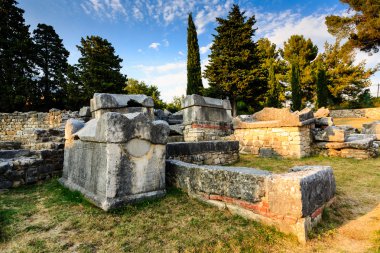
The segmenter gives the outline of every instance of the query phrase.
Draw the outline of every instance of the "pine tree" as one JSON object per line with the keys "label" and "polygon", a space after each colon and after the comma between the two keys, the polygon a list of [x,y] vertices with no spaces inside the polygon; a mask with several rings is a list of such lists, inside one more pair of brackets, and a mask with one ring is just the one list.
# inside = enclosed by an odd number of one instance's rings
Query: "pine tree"
{"label": "pine tree", "polygon": [[253,27],[256,21],[254,16],[247,18],[244,16],[245,12],[241,12],[237,5],[234,4],[226,19],[217,18],[218,25],[211,49],[210,61],[203,75],[208,79],[210,88],[230,97],[233,110],[233,116],[237,114],[236,105],[237,99],[252,100],[258,97],[266,91],[266,87],[261,84],[258,79],[258,60],[256,46],[252,39],[256,30]]}
{"label": "pine tree", "polygon": [[64,47],[62,41],[52,26],[44,24],[38,24],[33,33],[33,38],[37,55],[36,64],[39,69],[40,74],[38,82],[38,87],[42,98],[41,103],[41,108],[48,110],[49,108],[62,106],[63,88],[65,85],[68,65],[67,60],[69,53]]}
{"label": "pine tree", "polygon": [[299,67],[297,63],[293,63],[291,66],[291,80],[292,100],[292,110],[297,111],[295,110],[300,110],[302,105],[302,98],[300,84],[300,72]]}
{"label": "pine tree", "polygon": [[317,65],[317,69],[316,88],[317,96],[316,107],[318,108],[322,107],[326,107],[328,103],[328,95],[329,97],[328,91],[326,75],[326,72],[323,66],[322,67],[322,63],[318,62]]}
{"label": "pine tree", "polygon": [[350,10],[354,11],[354,14],[349,16],[338,16],[332,15],[326,17],[326,24],[330,33],[339,39],[348,38],[347,45],[353,48],[358,48],[364,51],[378,53],[380,46],[380,7],[379,0],[341,0],[341,2],[348,4]]}
{"label": "pine tree", "polygon": [[196,28],[193,22],[192,15],[190,12],[188,19],[187,40],[187,88],[186,93],[187,95],[198,94],[202,94],[203,87],[201,75],[201,67],[199,49]]}
{"label": "pine tree", "polygon": [[17,2],[14,0],[0,0],[0,85],[1,89],[0,96],[0,111],[9,112],[15,110],[27,110],[34,107],[36,90],[32,78],[35,73],[33,70],[34,66],[34,59],[33,44],[30,37],[29,28],[25,23],[23,16],[24,11],[16,6]]}
{"label": "pine tree", "polygon": [[123,88],[128,78],[120,72],[122,59],[117,55],[115,55],[115,51],[111,43],[104,39],[98,36],[87,36],[86,39],[82,38],[81,41],[81,45],[77,47],[81,54],[81,58],[79,58],[77,66],[81,84],[83,87],[83,103],[87,104],[89,99],[97,92],[112,93],[123,93]]}

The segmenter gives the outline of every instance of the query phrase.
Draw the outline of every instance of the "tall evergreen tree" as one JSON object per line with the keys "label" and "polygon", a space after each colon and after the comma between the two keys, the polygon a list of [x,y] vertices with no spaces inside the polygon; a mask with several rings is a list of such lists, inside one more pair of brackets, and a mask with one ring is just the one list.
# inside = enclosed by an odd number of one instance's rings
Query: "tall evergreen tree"
{"label": "tall evergreen tree", "polygon": [[202,94],[203,87],[201,75],[201,67],[198,41],[196,29],[192,17],[191,12],[188,17],[187,41],[187,88],[186,93],[187,95],[198,94]]}
{"label": "tall evergreen tree", "polygon": [[33,107],[35,98],[35,87],[32,78],[35,73],[33,72],[34,62],[33,44],[30,37],[29,28],[25,23],[23,16],[24,11],[16,6],[17,2],[14,0],[0,0],[0,86],[1,90],[0,95],[0,111],[9,112],[15,110],[26,110]]}
{"label": "tall evergreen tree", "polygon": [[332,15],[326,17],[326,24],[328,28],[328,31],[339,39],[348,38],[347,45],[353,48],[357,48],[367,52],[373,51],[375,53],[379,51],[380,45],[380,7],[379,0],[340,0],[341,2],[349,5],[349,10],[354,11],[353,15],[347,16],[340,16]]}
{"label": "tall evergreen tree", "polygon": [[115,54],[115,50],[110,42],[98,36],[87,36],[86,39],[82,38],[81,41],[81,45],[77,47],[81,54],[77,66],[81,84],[83,87],[82,91],[83,103],[85,105],[95,92],[115,93],[123,93],[123,88],[127,79],[125,75],[120,73],[122,60],[119,56]]}
{"label": "tall evergreen tree", "polygon": [[329,96],[327,84],[326,72],[321,62],[318,62],[317,65],[317,69],[316,88],[317,98],[316,103],[316,107],[318,108],[322,107],[326,107],[328,103],[328,96]]}
{"label": "tall evergreen tree", "polygon": [[300,110],[302,105],[302,97],[300,83],[300,72],[298,63],[292,63],[291,68],[291,79],[290,84],[291,82],[292,98],[292,110]]}
{"label": "tall evergreen tree", "polygon": [[258,74],[258,60],[256,46],[252,39],[256,30],[253,27],[256,22],[255,16],[245,18],[245,12],[241,12],[237,4],[233,6],[226,19],[217,18],[218,25],[211,49],[210,61],[203,75],[207,78],[212,89],[221,91],[231,99],[233,111],[233,115],[236,115],[236,103],[238,99],[253,100],[258,97],[266,91],[266,86],[260,85]]}
{"label": "tall evergreen tree", "polygon": [[315,87],[315,75],[312,68],[311,63],[316,57],[318,52],[318,49],[316,45],[314,45],[310,39],[306,39],[301,35],[292,35],[284,45],[283,55],[284,59],[288,62],[289,70],[288,80],[291,80],[293,77],[293,72],[290,70],[294,67],[298,68],[299,75],[298,79],[300,84],[296,87],[300,89],[301,103],[304,99],[304,101],[313,99],[314,95]]}
{"label": "tall evergreen tree", "polygon": [[52,26],[44,24],[38,24],[36,29],[33,32],[33,38],[37,55],[36,60],[36,64],[41,74],[40,74],[38,82],[38,88],[41,95],[41,106],[39,107],[46,110],[53,107],[62,107],[63,90],[66,80],[67,71],[68,65],[67,60],[69,53],[64,47],[62,41]]}
{"label": "tall evergreen tree", "polygon": [[268,89],[266,102],[266,106],[278,108],[282,107],[281,106],[281,93],[282,89],[281,85],[277,79],[276,80],[275,71],[275,65],[273,60],[269,68],[268,85]]}

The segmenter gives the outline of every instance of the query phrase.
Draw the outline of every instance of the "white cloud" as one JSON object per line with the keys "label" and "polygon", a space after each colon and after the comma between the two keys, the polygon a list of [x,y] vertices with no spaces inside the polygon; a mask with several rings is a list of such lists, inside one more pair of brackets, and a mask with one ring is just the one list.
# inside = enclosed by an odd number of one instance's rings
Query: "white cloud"
{"label": "white cloud", "polygon": [[139,78],[147,83],[152,85],[156,85],[161,93],[162,99],[166,102],[171,102],[174,95],[175,96],[179,96],[185,94],[186,88],[187,77],[186,72],[186,61],[181,61],[179,62],[172,62],[161,65],[138,65],[133,67],[141,71],[142,76]]}
{"label": "white cloud", "polygon": [[221,17],[228,13],[230,9],[232,4],[232,0],[228,0],[223,4],[219,4],[219,1],[215,1],[209,4],[210,5],[205,5],[202,10],[197,13],[195,17],[195,22],[194,22],[197,28],[197,31],[198,35],[204,33],[206,29],[206,26],[210,23],[215,22],[217,17]]}
{"label": "white cloud", "polygon": [[178,51],[178,53],[180,56],[184,56],[184,53],[182,51]]}
{"label": "white cloud", "polygon": [[142,53],[143,51],[141,48],[137,50],[137,52]]}
{"label": "white cloud", "polygon": [[93,14],[97,15],[98,17],[111,19],[112,20],[116,18],[119,15],[126,17],[128,16],[126,10],[120,1],[121,0],[84,0],[80,5],[86,14],[90,15]]}
{"label": "white cloud", "polygon": [[205,54],[209,51],[211,46],[212,46],[212,42],[206,45],[207,46],[200,47],[200,54]]}
{"label": "white cloud", "polygon": [[154,42],[150,44],[149,47],[150,48],[157,50],[159,49],[159,47],[161,44],[157,42]]}
{"label": "white cloud", "polygon": [[144,19],[144,15],[143,14],[140,10],[140,9],[135,6],[134,8],[133,6],[133,18],[134,16],[137,20],[142,21]]}

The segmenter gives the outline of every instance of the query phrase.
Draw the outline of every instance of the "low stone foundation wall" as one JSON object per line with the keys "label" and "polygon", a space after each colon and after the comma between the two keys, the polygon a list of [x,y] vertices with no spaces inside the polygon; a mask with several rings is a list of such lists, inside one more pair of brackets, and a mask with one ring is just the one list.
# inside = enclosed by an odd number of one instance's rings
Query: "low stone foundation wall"
{"label": "low stone foundation wall", "polygon": [[323,208],[332,202],[336,188],[332,167],[326,166],[301,166],[292,168],[289,173],[279,174],[271,174],[270,172],[249,168],[195,165],[173,160],[166,160],[166,181],[168,185],[181,188],[192,196],[223,209],[227,209],[233,213],[249,218],[258,220],[276,227],[283,232],[295,234],[300,242],[305,242],[309,231],[321,220]]}
{"label": "low stone foundation wall", "polygon": [[53,128],[59,128],[63,129],[65,123],[67,119],[72,118],[79,117],[77,112],[64,111],[53,109],[47,113],[41,112],[27,112],[23,113],[19,112],[9,113],[0,113],[0,141],[12,141],[21,142],[22,145],[28,143],[36,138],[35,131],[40,129],[45,130]]}
{"label": "low stone foundation wall", "polygon": [[209,122],[198,122],[187,125],[186,125],[184,130],[183,132],[184,136],[184,140],[187,142],[197,142],[202,141],[219,140],[223,139],[226,135],[232,134],[233,130],[232,129],[232,125],[228,123],[218,122],[219,123]]}
{"label": "low stone foundation wall", "polygon": [[5,189],[22,185],[36,183],[62,174],[63,156],[63,149],[58,149],[54,150],[40,150],[36,151],[26,150],[0,150],[0,189]]}
{"label": "low stone foundation wall", "polygon": [[380,108],[364,108],[362,109],[352,109],[334,110],[330,110],[330,116],[334,118],[363,118],[380,119]]}
{"label": "low stone foundation wall", "polygon": [[216,165],[230,164],[238,161],[239,157],[239,142],[235,141],[205,141],[203,142],[186,142],[168,143],[166,149],[166,158],[169,159],[179,160],[185,162],[197,164]]}
{"label": "low stone foundation wall", "polygon": [[310,129],[312,129],[310,125],[295,127],[266,127],[263,125],[262,127],[257,124],[252,123],[247,125],[243,128],[236,128],[234,134],[229,138],[239,141],[240,145],[240,153],[247,154],[252,154],[257,156],[268,157],[279,156],[289,158],[299,158],[309,156],[311,152],[311,142],[312,142]]}

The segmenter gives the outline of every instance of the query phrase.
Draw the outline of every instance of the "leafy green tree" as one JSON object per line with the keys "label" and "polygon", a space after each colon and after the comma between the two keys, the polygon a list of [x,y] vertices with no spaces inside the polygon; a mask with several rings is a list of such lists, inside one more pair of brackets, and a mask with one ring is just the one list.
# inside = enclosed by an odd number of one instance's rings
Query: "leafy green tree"
{"label": "leafy green tree", "polygon": [[370,77],[378,70],[379,66],[372,69],[366,69],[364,61],[358,64],[354,64],[355,58],[355,52],[352,50],[347,50],[346,46],[341,46],[338,39],[334,44],[325,43],[325,51],[320,56],[326,70],[327,85],[330,93],[333,104],[337,105],[347,101],[353,101],[358,100],[358,96],[362,94],[363,90],[371,85]]}
{"label": "leafy green tree", "polygon": [[174,96],[172,102],[171,102],[167,104],[166,109],[173,113],[177,112],[177,111],[181,110],[181,100],[185,99],[184,98],[184,95],[180,96],[182,97],[176,96]]}
{"label": "leafy green tree", "polygon": [[294,62],[296,63],[292,63],[291,68],[291,79],[290,84],[291,82],[292,98],[292,110],[300,110],[302,106],[302,97],[300,83],[300,72],[298,63]]}
{"label": "leafy green tree", "polygon": [[241,12],[237,4],[233,6],[226,19],[217,18],[218,25],[211,49],[210,61],[203,75],[208,79],[211,89],[218,91],[219,95],[227,96],[231,99],[232,109],[232,113],[235,117],[237,111],[236,104],[238,99],[250,100],[255,101],[255,98],[266,92],[266,87],[261,85],[262,84],[257,76],[259,72],[258,65],[258,59],[256,45],[252,39],[256,30],[253,27],[256,21],[254,16],[247,18],[244,16],[245,12]]}
{"label": "leafy green tree", "polygon": [[319,61],[317,64],[317,68],[316,87],[317,98],[316,101],[316,107],[318,108],[322,107],[326,107],[328,104],[329,90],[328,92],[327,82],[326,71],[324,68],[323,64]]}
{"label": "leafy green tree", "polygon": [[283,87],[279,81],[283,79],[286,72],[286,65],[284,61],[280,58],[280,52],[276,48],[276,44],[272,43],[266,38],[262,38],[257,41],[257,47],[259,55],[260,63],[260,76],[261,80],[267,87],[267,92],[263,96],[263,101],[265,106],[276,107],[278,108],[281,107],[281,103],[284,99]]}
{"label": "leafy green tree", "polygon": [[65,95],[63,99],[64,107],[65,109],[76,110],[85,105],[88,105],[88,101],[86,96],[85,95],[84,88],[81,82],[80,78],[80,74],[78,69],[77,66],[68,65],[67,76],[67,81],[64,86],[64,93]]}
{"label": "leafy green tree", "polygon": [[[295,69],[299,72],[299,85],[295,86],[292,85],[291,87],[297,87],[300,93],[301,101],[311,100],[314,96],[315,86],[315,75],[312,68],[311,63],[316,57],[318,52],[318,49],[316,45],[314,45],[310,39],[306,39],[301,35],[292,35],[284,44],[283,57],[288,63],[290,67],[289,69]],[[290,81],[294,78],[292,70],[290,70],[288,77]],[[298,95],[298,91],[294,93]]]}
{"label": "leafy green tree", "polygon": [[379,51],[380,43],[380,5],[378,0],[341,0],[341,2],[349,5],[349,10],[354,11],[354,14],[350,16],[340,16],[332,15],[326,17],[326,24],[330,33],[339,39],[348,38],[348,45],[352,48],[358,48],[363,51],[369,52],[373,51],[375,53]]}
{"label": "leafy green tree", "polygon": [[166,108],[166,104],[162,101],[160,97],[160,93],[157,86],[153,85],[147,85],[145,82],[136,80],[137,79],[129,78],[127,82],[127,84],[124,88],[124,92],[125,91],[129,94],[144,94],[153,98],[155,106],[155,108],[162,109]]}
{"label": "leafy green tree", "polygon": [[81,54],[77,65],[80,82],[83,87],[83,103],[86,105],[95,92],[114,93],[122,93],[124,85],[127,80],[126,76],[120,73],[122,59],[117,55],[115,54],[115,50],[110,42],[98,36],[89,36],[81,39],[81,45],[77,46],[77,47]]}
{"label": "leafy green tree", "polygon": [[68,60],[69,52],[64,47],[62,41],[52,26],[44,24],[38,24],[36,29],[33,32],[33,39],[35,47],[36,57],[36,65],[40,73],[37,83],[38,83],[38,89],[41,96],[40,108],[47,110],[53,107],[62,107],[62,101],[64,93],[64,89],[68,67],[67,58]]}
{"label": "leafy green tree", "polygon": [[197,34],[195,25],[192,18],[192,14],[190,13],[188,18],[187,41],[187,92],[186,90],[187,95],[198,94],[202,94],[203,87],[201,75],[201,67],[199,49]]}
{"label": "leafy green tree", "polygon": [[27,110],[34,107],[36,96],[35,82],[31,81],[34,74],[34,60],[33,44],[30,37],[29,28],[25,23],[23,16],[24,11],[16,6],[17,2],[14,0],[0,0],[0,85],[1,89],[0,96],[0,111],[9,112],[15,110]]}

